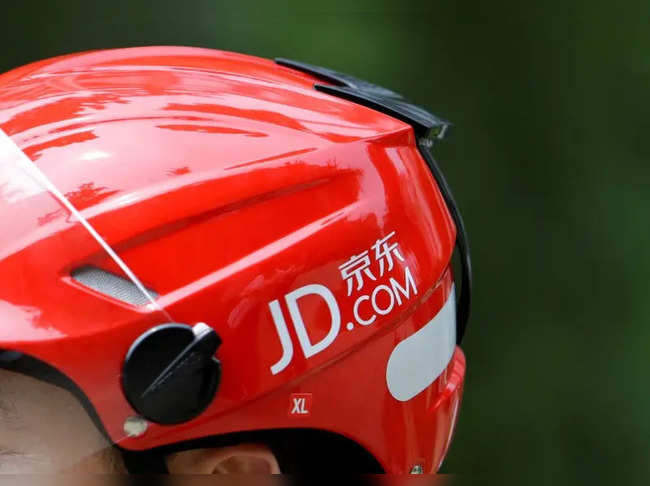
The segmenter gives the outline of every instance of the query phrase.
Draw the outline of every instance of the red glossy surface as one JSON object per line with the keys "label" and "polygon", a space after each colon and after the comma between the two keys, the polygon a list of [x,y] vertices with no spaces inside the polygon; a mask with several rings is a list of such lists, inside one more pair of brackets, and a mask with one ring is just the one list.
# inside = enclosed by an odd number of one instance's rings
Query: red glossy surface
{"label": "red glossy surface", "polygon": [[[413,400],[398,402],[388,393],[385,376],[386,362],[396,344],[426,324],[444,304],[453,283],[448,268],[456,232],[438,189],[415,146],[412,129],[404,123],[364,107],[312,90],[314,79],[262,59],[205,49],[160,47],[86,53],[36,63],[0,76],[0,125],[115,250],[142,281],[160,295],[157,301],[177,323],[205,322],[216,329],[224,342],[217,354],[224,367],[223,382],[211,407],[196,420],[176,427],[151,426],[144,437],[123,440],[122,423],[133,414],[120,389],[120,371],[127,349],[142,332],[166,320],[161,312],[124,303],[85,288],[69,278],[72,270],[89,263],[119,274],[116,264],[52,196],[6,166],[0,172],[0,321],[0,348],[19,350],[37,357],[64,371],[86,392],[112,437],[125,448],[142,449],[208,435],[259,428],[308,427],[330,430],[354,439],[372,452],[389,472],[407,472],[414,463],[425,462],[427,470],[436,470],[445,454],[462,391],[465,362],[460,349],[443,375]],[[366,326],[345,327],[353,319],[351,301],[338,267],[393,231],[404,261],[395,261],[396,278],[408,267],[418,287],[417,296]],[[283,354],[268,304],[276,298],[283,302],[284,295],[309,283],[327,286],[341,306],[342,327],[334,343],[306,360],[293,330],[294,355],[290,366],[274,376],[269,369]],[[301,311],[314,343],[324,337],[331,323],[323,303],[306,298]],[[292,393],[312,393],[312,414],[297,421],[286,413]]]}

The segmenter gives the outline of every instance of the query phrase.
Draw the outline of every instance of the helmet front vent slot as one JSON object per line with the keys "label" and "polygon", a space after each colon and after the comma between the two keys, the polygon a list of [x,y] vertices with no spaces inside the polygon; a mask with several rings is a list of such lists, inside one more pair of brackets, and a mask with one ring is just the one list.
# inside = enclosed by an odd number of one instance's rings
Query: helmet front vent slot
{"label": "helmet front vent slot", "polygon": [[[149,301],[147,297],[134,283],[127,279],[93,266],[84,266],[74,270],[71,274],[72,279],[84,286],[111,297],[126,303],[137,306],[147,305]],[[152,298],[157,298],[159,294],[148,288],[146,290]]]}

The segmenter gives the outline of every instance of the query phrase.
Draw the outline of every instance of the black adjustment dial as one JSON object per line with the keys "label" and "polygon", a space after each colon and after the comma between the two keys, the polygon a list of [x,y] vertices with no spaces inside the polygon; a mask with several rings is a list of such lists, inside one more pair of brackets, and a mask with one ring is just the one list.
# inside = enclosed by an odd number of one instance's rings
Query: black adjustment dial
{"label": "black adjustment dial", "polygon": [[208,407],[215,397],[221,378],[221,365],[214,355],[222,341],[214,330],[205,324],[200,323],[193,327],[183,324],[171,323],[152,328],[138,338],[130,348],[124,364],[122,382],[125,395],[132,407],[143,417],[151,422],[169,425],[182,423],[194,419]]}

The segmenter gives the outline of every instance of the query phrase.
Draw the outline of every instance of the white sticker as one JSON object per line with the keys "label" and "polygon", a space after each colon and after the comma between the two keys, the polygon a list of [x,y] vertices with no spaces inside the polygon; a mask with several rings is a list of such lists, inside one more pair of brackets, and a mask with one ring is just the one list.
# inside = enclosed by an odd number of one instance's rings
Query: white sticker
{"label": "white sticker", "polygon": [[445,304],[435,317],[419,330],[399,343],[392,352],[387,365],[386,378],[388,388],[392,396],[399,401],[408,401],[430,386],[441,374],[449,364],[453,356],[456,346],[456,308],[455,291],[453,287]]}

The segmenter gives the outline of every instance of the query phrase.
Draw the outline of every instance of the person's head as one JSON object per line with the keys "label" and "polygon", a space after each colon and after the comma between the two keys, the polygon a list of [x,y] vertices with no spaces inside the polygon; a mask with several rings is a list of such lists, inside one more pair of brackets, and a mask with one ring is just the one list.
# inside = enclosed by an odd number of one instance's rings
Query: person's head
{"label": "person's head", "polygon": [[[123,456],[119,449],[111,446],[108,440],[98,429],[82,405],[72,393],[58,386],[15,372],[0,369],[0,473],[125,473],[126,469]],[[275,455],[266,444],[241,443],[230,446],[189,450],[165,455],[164,459],[169,472],[181,474],[219,474],[242,473],[268,474],[281,472]]]}
{"label": "person's head", "polygon": [[[386,89],[329,70],[285,60],[274,61],[204,49],[163,47],[93,52],[47,60],[0,75],[0,471],[67,471],[217,473],[321,470],[396,473],[437,471],[449,446],[462,393],[466,359],[459,347],[469,313],[470,265],[465,232],[450,191],[431,153],[433,141],[443,136],[448,124]],[[451,261],[455,246],[460,250],[460,287],[456,289]]]}

